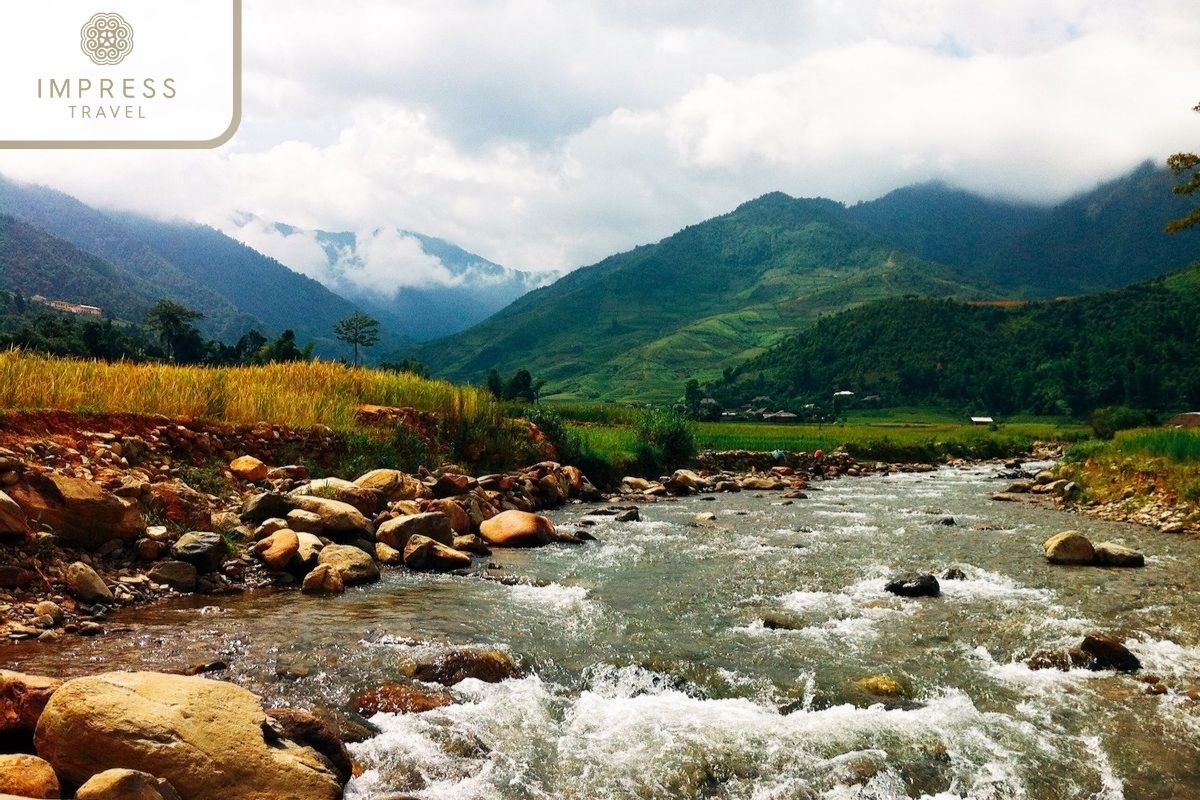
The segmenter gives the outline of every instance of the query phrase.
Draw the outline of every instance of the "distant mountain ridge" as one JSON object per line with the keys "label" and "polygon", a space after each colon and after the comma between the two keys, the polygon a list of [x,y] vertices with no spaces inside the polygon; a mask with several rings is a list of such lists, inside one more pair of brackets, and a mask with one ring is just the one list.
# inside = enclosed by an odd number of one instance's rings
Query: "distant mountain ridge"
{"label": "distant mountain ridge", "polygon": [[[345,347],[332,338],[332,325],[356,311],[357,305],[212,228],[187,221],[165,222],[127,213],[98,211],[63,193],[46,187],[22,184],[0,177],[0,212],[43,234],[39,238],[9,224],[10,238],[14,231],[22,236],[10,240],[7,264],[38,255],[39,268],[73,291],[42,292],[52,297],[101,306],[109,314],[139,321],[158,299],[170,299],[206,314],[200,326],[206,334],[231,343],[252,327],[272,337],[290,327],[301,341],[314,341],[320,355],[345,357]],[[384,358],[405,351],[409,341],[386,328],[374,355]],[[20,291],[37,283],[26,276],[18,280],[10,271],[2,287]],[[22,243],[28,252],[23,257],[13,248]],[[60,243],[52,247],[47,238]]]}
{"label": "distant mountain ridge", "polygon": [[270,250],[271,240],[258,241],[247,232],[264,227],[284,240],[280,256],[291,238],[316,244],[324,254],[324,262],[317,265],[295,263],[288,265],[311,276],[336,293],[360,305],[404,335],[419,342],[455,333],[482,321],[531,290],[553,281],[561,273],[531,273],[505,267],[445,240],[397,227],[386,227],[358,233],[350,231],[335,232],[303,228],[280,222],[271,222],[243,212],[234,216],[231,234]]}
{"label": "distant mountain ridge", "polygon": [[704,380],[743,363],[827,314],[884,298],[914,294],[932,297],[1032,298],[1082,294],[1118,288],[1168,272],[1200,258],[1200,240],[1164,234],[1165,221],[1191,210],[1190,200],[1173,194],[1170,174],[1148,163],[1052,207],[982,196],[935,182],[899,189],[876,200],[848,207],[825,199],[795,199],[776,191],[738,207],[735,211],[688,228],[656,244],[642,246],[571,273],[549,287],[533,291],[476,328],[420,348],[421,357],[439,373],[457,380],[480,380],[492,366],[506,372],[524,366],[550,382],[547,390],[568,396],[615,399],[670,399],[689,376]]}

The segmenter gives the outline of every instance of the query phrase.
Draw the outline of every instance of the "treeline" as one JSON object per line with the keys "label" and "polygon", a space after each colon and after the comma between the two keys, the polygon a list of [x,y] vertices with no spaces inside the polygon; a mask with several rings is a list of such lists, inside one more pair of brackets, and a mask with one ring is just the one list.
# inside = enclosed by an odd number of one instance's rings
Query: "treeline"
{"label": "treeline", "polygon": [[1200,407],[1200,263],[1179,272],[1113,292],[1066,301],[1037,303],[1011,308],[920,298],[899,298],[872,303],[823,319],[811,328],[789,338],[707,388],[726,407],[763,395],[793,407],[828,401],[833,392],[849,390],[859,398],[878,395],[880,405],[936,405],[980,412],[1085,415],[1100,407],[1119,406],[1164,410]]}
{"label": "treeline", "polygon": [[313,344],[298,345],[294,332],[286,330],[273,341],[253,328],[232,344],[205,338],[194,324],[205,315],[165,299],[155,305],[140,325],[117,320],[85,317],[56,310],[13,293],[0,291],[0,349],[19,348],[51,355],[140,362],[161,360],[184,364],[226,365],[251,364],[308,360],[312,358]]}

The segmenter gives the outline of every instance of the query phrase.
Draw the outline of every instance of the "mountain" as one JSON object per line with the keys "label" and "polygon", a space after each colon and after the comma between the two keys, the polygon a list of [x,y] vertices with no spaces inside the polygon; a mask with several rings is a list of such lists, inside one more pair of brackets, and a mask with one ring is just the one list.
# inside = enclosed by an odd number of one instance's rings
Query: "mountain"
{"label": "mountain", "polygon": [[[98,211],[63,193],[44,187],[17,183],[0,177],[0,211],[87,254],[92,273],[106,275],[107,284],[76,282],[78,301],[101,306],[109,314],[139,320],[153,303],[165,297],[202,312],[207,316],[199,325],[204,333],[230,343],[253,327],[272,337],[290,327],[301,341],[316,341],[319,355],[346,356],[345,347],[331,339],[332,324],[356,311],[356,306],[317,283],[209,227],[187,222],[165,222],[126,213]],[[378,357],[389,357],[407,348],[408,340],[385,328],[374,354]],[[78,259],[66,257],[58,269],[66,275]],[[43,294],[56,299],[71,299],[50,287]],[[17,282],[7,288],[19,289]]]}
{"label": "mountain", "polygon": [[141,319],[156,301],[152,288],[134,277],[123,273],[104,261],[80,250],[69,243],[7,215],[0,215],[0,288],[18,293],[25,297],[41,295],[51,299],[100,306],[107,314],[128,319]]}
{"label": "mountain", "polygon": [[246,213],[235,216],[231,233],[249,243],[276,250],[283,260],[306,249],[309,254],[304,263],[294,262],[289,265],[321,281],[326,287],[356,303],[400,333],[418,342],[453,334],[480,322],[526,293],[559,277],[557,273],[530,273],[504,267],[445,240],[391,226],[362,233],[314,230],[266,221]]}
{"label": "mountain", "polygon": [[[319,354],[345,356],[347,348],[332,337],[333,326],[359,309],[355,304],[332,292],[316,281],[298,273],[211,227],[183,221],[164,222],[125,213],[115,213],[110,216],[141,241],[145,242],[192,278],[231,304],[251,313],[271,331],[294,330],[300,342],[315,341]],[[385,325],[376,351],[379,355],[397,352],[409,346],[407,341]]]}
{"label": "mountain", "polygon": [[668,399],[676,396],[687,377],[711,378],[757,354],[781,336],[828,313],[885,296],[909,294],[977,297],[996,292],[952,269],[905,253],[849,218],[843,206],[830,200],[798,199],[774,192],[742,205],[733,212],[690,227],[654,245],[642,246],[571,273],[550,286],[531,292],[480,325],[455,336],[427,344],[419,350],[419,357],[438,373],[460,380],[480,380],[492,366],[508,373],[523,367],[549,382],[548,390],[561,395],[613,399]]}
{"label": "mountain", "polygon": [[858,307],[819,321],[739,368],[714,388],[715,394],[730,406],[763,394],[782,404],[827,403],[833,391],[850,390],[860,397],[877,394],[884,405],[942,405],[972,412],[1006,413],[1023,412],[1083,415],[1100,406],[1119,405],[1162,410],[1194,409],[1200,405],[1200,262],[1180,271],[1114,291],[1066,300],[1013,303],[967,303],[944,299],[894,298]]}
{"label": "mountain", "polygon": [[1119,288],[1185,266],[1200,257],[1200,240],[1163,232],[1166,221],[1189,213],[1195,202],[1172,192],[1173,178],[1169,172],[1146,161],[1130,173],[1050,207],[983,197],[935,182],[896,190],[878,199],[851,207],[848,214],[882,237],[922,257],[948,264],[1002,287],[1013,297],[1050,297],[1081,294]]}

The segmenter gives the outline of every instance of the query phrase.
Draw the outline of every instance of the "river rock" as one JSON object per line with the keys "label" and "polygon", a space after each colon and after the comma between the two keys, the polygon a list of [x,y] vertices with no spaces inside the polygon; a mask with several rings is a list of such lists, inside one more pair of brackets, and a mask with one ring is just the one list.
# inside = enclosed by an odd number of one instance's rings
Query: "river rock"
{"label": "river rock", "polygon": [[373,489],[362,487],[352,482],[337,478],[326,478],[311,481],[291,491],[292,496],[312,496],[330,499],[351,505],[366,517],[372,517],[380,508],[383,502],[383,494]]}
{"label": "river rock", "polygon": [[1145,559],[1142,553],[1126,546],[1110,542],[1097,543],[1094,548],[1095,556],[1095,563],[1100,566],[1136,568],[1145,566]]}
{"label": "river rock", "polygon": [[293,559],[298,556],[299,549],[299,542],[298,535],[293,531],[286,529],[277,531],[254,545],[254,551],[267,568],[276,571],[283,571]]}
{"label": "river rock", "polygon": [[887,592],[904,597],[938,597],[940,593],[940,586],[936,577],[931,574],[909,574],[895,577],[888,581],[884,587]]}
{"label": "river rock", "polygon": [[269,469],[267,465],[257,458],[247,455],[243,455],[230,462],[229,469],[235,476],[244,481],[255,482],[266,479]]}
{"label": "river rock", "polygon": [[413,500],[432,497],[432,490],[418,479],[401,471],[392,469],[375,469],[355,479],[354,483],[361,487],[380,491],[388,501]]}
{"label": "river rock", "polygon": [[290,496],[277,492],[263,492],[249,496],[244,502],[239,516],[244,521],[258,524],[273,518],[284,518],[295,507],[292,503]]}
{"label": "river rock", "polygon": [[81,562],[74,562],[64,571],[64,580],[69,590],[74,597],[84,603],[107,602],[112,602],[114,598],[111,591],[100,576],[89,566]]}
{"label": "river rock", "polygon": [[1095,552],[1092,543],[1084,536],[1076,531],[1065,531],[1051,537],[1044,542],[1043,548],[1046,559],[1054,564],[1065,565],[1083,565],[1092,564],[1095,559]]}
{"label": "river rock", "polygon": [[60,679],[31,675],[8,670],[0,669],[0,734],[31,734],[44,708],[53,694],[63,684]]}
{"label": "river rock", "polygon": [[903,697],[905,693],[901,684],[896,679],[886,676],[874,675],[858,679],[854,683],[855,687],[868,693],[883,697]]}
{"label": "river rock", "polygon": [[457,500],[447,498],[433,501],[428,504],[428,511],[439,511],[445,515],[453,532],[457,534],[466,534],[471,532],[472,520],[469,514]]}
{"label": "river rock", "polygon": [[112,540],[133,541],[145,532],[145,524],[140,507],[136,501],[118,497],[91,480],[67,476],[60,473],[27,474],[23,482],[11,487],[8,492],[27,518],[52,529],[64,545],[93,550]]}
{"label": "river rock", "polygon": [[469,678],[474,678],[487,683],[497,683],[510,678],[519,677],[520,671],[507,652],[490,648],[462,648],[423,655],[403,666],[402,670],[407,676],[426,682],[451,686]]}
{"label": "river rock", "polygon": [[10,537],[15,536],[25,536],[28,530],[26,517],[24,511],[6,492],[0,491],[0,536]]}
{"label": "river rock", "polygon": [[321,595],[326,594],[342,594],[345,590],[345,584],[339,571],[333,566],[329,564],[319,564],[304,577],[302,584],[302,593]]}
{"label": "river rock", "polygon": [[171,560],[157,563],[147,575],[153,582],[166,585],[178,592],[195,592],[198,573],[196,567],[188,562]]}
{"label": "river rock", "polygon": [[944,580],[956,581],[967,580],[967,575],[963,569],[959,567],[950,567],[943,573],[942,578]]}
{"label": "river rock", "polygon": [[269,735],[265,714],[256,695],[233,684],[200,678],[144,672],[110,673],[67,681],[52,697],[38,723],[35,739],[36,749],[68,783],[81,784],[94,775],[113,768],[140,769],[167,780],[185,800],[228,798],[242,800],[337,800],[342,797],[342,782],[314,749]]}
{"label": "river rock", "polygon": [[445,545],[453,545],[454,534],[447,516],[439,511],[396,517],[380,524],[376,533],[376,539],[399,551],[404,550],[410,537],[414,535],[420,535]]}
{"label": "river rock", "polygon": [[772,491],[787,488],[786,484],[782,481],[776,478],[758,477],[754,476],[741,479],[738,483],[742,489],[753,491]]}
{"label": "river rock", "polygon": [[35,756],[22,754],[0,755],[0,793],[25,798],[57,798],[61,796],[59,782],[51,765],[44,760]]}
{"label": "river rock", "polygon": [[180,800],[180,797],[168,781],[134,769],[110,769],[92,776],[77,792],[75,800]]}
{"label": "river rock", "polygon": [[1141,668],[1140,660],[1129,651],[1125,645],[1113,637],[1098,631],[1092,631],[1087,633],[1078,648],[1093,660],[1089,668],[1101,670],[1108,669],[1125,672],[1135,672]]}
{"label": "river rock", "polygon": [[408,538],[403,554],[404,564],[411,569],[444,572],[470,567],[472,563],[471,556],[439,543],[425,536],[415,535]]}
{"label": "river rock", "polygon": [[426,689],[410,684],[390,682],[363,692],[355,698],[352,705],[356,712],[365,716],[372,716],[378,713],[421,713],[453,704],[455,700],[452,694],[444,691]]}
{"label": "river rock", "polygon": [[318,565],[328,565],[337,571],[346,586],[377,581],[380,577],[378,567],[372,557],[359,548],[348,545],[327,545],[322,549],[318,559]]}
{"label": "river rock", "polygon": [[293,509],[287,514],[284,526],[299,533],[304,532],[319,535],[323,530],[323,522],[320,515],[301,509]]}
{"label": "river rock", "polygon": [[622,479],[620,488],[621,492],[626,494],[635,493],[642,493],[650,491],[656,488],[660,488],[660,484],[643,478],[632,476],[627,476]]}
{"label": "river rock", "polygon": [[640,512],[638,508],[634,507],[617,512],[613,517],[614,521],[621,522],[630,522],[641,521]]}
{"label": "river rock", "polygon": [[441,498],[454,497],[466,494],[472,490],[477,485],[474,479],[466,475],[450,472],[446,472],[438,477],[432,489],[434,497]]}
{"label": "river rock", "polygon": [[553,524],[548,518],[532,513],[515,510],[509,510],[501,513],[483,523],[480,527],[480,534],[489,545],[501,547],[534,547],[546,545],[553,540],[555,529]]}
{"label": "river rock", "polygon": [[454,536],[453,549],[463,552],[486,556],[491,555],[492,551],[481,537],[473,535]]}
{"label": "river rock", "polygon": [[295,572],[301,574],[307,574],[317,565],[320,553],[325,545],[316,535],[306,532],[296,532],[298,546],[295,560],[292,562],[291,569]]}
{"label": "river rock", "polygon": [[353,773],[353,764],[349,753],[343,741],[331,726],[308,711],[297,709],[282,708],[266,710],[266,714],[283,739],[311,748],[322,756],[343,782],[349,780]]}
{"label": "river rock", "polygon": [[291,501],[297,507],[321,516],[324,535],[349,539],[357,538],[374,539],[374,527],[359,510],[350,504],[337,500],[321,497],[302,495],[291,496]]}
{"label": "river rock", "polygon": [[687,469],[679,469],[674,472],[664,484],[665,488],[672,494],[687,494],[700,492],[708,487],[708,482],[697,473]]}
{"label": "river rock", "polygon": [[185,534],[178,539],[172,547],[171,552],[175,559],[191,564],[201,573],[210,573],[218,570],[229,553],[227,543],[218,533],[194,531]]}
{"label": "river rock", "polygon": [[380,541],[375,543],[375,558],[379,563],[391,566],[397,566],[403,563],[403,554],[399,551],[385,543]]}

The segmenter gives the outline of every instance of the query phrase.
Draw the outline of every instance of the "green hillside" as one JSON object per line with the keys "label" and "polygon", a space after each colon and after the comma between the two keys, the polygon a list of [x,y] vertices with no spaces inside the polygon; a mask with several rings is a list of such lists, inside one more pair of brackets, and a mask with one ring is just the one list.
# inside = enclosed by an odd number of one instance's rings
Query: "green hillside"
{"label": "green hillside", "polygon": [[715,394],[730,406],[762,394],[781,404],[828,403],[833,391],[850,390],[860,397],[878,395],[883,406],[935,404],[970,411],[1001,413],[1023,412],[1082,415],[1098,407],[1120,405],[1163,410],[1200,407],[1200,266],[1200,262],[1180,271],[1116,291],[1069,300],[1032,302],[1015,308],[931,299],[895,298],[853,309],[818,322],[744,365],[714,388]]}
{"label": "green hillside", "polygon": [[572,273],[552,285],[529,293],[478,327],[422,347],[418,356],[440,374],[459,380],[480,380],[493,366],[507,373],[524,366],[548,381],[547,391],[561,396],[609,399],[673,399],[688,376],[710,379],[760,353],[786,333],[836,310],[888,296],[908,294],[977,297],[990,292],[953,269],[902,252],[847,218],[843,205],[827,200],[795,199],[776,192],[745,204],[729,214],[689,227],[655,245],[643,246]]}
{"label": "green hillside", "polygon": [[130,319],[141,319],[156,300],[152,288],[134,277],[123,273],[104,261],[80,250],[69,243],[6,215],[0,215],[0,288],[27,296],[40,295],[53,299],[100,306],[107,315]]}

